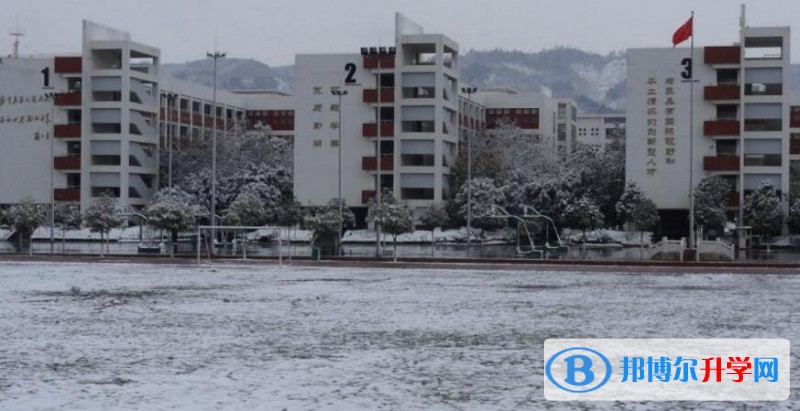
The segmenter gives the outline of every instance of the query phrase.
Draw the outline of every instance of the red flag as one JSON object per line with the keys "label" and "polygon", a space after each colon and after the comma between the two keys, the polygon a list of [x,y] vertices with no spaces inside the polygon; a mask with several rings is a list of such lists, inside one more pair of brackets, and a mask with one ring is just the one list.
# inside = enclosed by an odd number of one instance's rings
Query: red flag
{"label": "red flag", "polygon": [[688,20],[681,26],[675,31],[672,38],[673,46],[674,47],[688,39],[693,35],[693,17]]}

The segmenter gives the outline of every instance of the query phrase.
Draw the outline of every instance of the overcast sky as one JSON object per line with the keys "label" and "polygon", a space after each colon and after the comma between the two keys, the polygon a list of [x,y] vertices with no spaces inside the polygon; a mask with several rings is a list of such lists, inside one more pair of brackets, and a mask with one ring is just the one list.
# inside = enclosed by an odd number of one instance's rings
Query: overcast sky
{"label": "overcast sky", "polygon": [[[673,31],[685,21],[694,8],[696,45],[727,44],[737,41],[741,1],[721,0],[416,0],[85,0],[3,0],[4,5],[0,22],[3,34],[13,29],[17,19],[25,34],[20,51],[25,54],[80,50],[81,19],[88,19],[130,32],[133,40],[160,48],[163,62],[183,62],[204,57],[207,50],[213,49],[216,36],[219,49],[234,57],[251,57],[271,65],[293,64],[295,53],[328,53],[357,52],[360,46],[393,43],[394,11],[401,12],[422,25],[428,33],[444,33],[460,44],[461,51],[498,48],[536,51],[562,45],[603,53],[633,47],[669,47]],[[800,21],[800,0],[759,0],[746,2],[749,26],[788,26]],[[794,27],[792,61],[800,61],[800,27]],[[2,54],[10,53],[12,38],[7,36]]]}

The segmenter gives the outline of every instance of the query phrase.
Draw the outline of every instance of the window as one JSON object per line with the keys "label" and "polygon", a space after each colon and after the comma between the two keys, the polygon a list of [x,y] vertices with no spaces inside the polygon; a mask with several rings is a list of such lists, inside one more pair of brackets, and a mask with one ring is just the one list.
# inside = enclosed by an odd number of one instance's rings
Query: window
{"label": "window", "polygon": [[67,173],[66,178],[67,188],[74,189],[80,188],[81,184],[81,174],[79,173]]}

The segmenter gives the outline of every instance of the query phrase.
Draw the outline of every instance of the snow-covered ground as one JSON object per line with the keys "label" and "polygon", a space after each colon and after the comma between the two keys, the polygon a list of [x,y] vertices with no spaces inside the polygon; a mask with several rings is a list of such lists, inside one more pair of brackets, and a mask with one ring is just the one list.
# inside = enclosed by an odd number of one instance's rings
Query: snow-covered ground
{"label": "snow-covered ground", "polygon": [[[794,346],[800,342],[799,308],[800,276],[535,272],[503,272],[242,266],[207,267],[127,264],[0,263],[0,410],[108,410],[112,409],[183,410],[529,410],[552,409],[609,410],[667,410],[716,409],[797,410],[800,404],[796,387],[787,403],[549,403],[542,398],[542,341],[552,337],[669,337],[788,338]],[[791,364],[796,375],[800,361],[795,353]]]}

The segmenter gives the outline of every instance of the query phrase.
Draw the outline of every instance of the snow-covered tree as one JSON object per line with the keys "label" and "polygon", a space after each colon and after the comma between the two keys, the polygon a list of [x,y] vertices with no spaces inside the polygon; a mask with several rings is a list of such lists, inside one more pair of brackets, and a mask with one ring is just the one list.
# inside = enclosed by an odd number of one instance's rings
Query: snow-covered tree
{"label": "snow-covered tree", "polygon": [[169,232],[172,243],[172,247],[170,247],[170,255],[174,258],[174,252],[177,245],[178,233],[189,229],[195,225],[196,219],[199,215],[204,214],[206,210],[201,210],[199,206],[194,204],[195,200],[194,197],[177,187],[170,188],[165,188],[156,193],[146,208],[144,213],[150,226]]}
{"label": "snow-covered tree", "polygon": [[754,234],[764,236],[772,236],[780,234],[782,228],[784,217],[779,198],[772,184],[768,180],[761,183],[749,194],[745,198],[744,208],[743,208],[745,224],[751,226]]}
{"label": "snow-covered tree", "polygon": [[728,197],[732,187],[720,176],[711,176],[705,178],[699,183],[694,192],[695,209],[695,217],[697,224],[709,229],[716,230],[722,230],[727,222],[727,218],[725,210],[728,204]]}
{"label": "snow-covered tree", "polygon": [[[25,197],[20,203],[12,205],[6,212],[7,216],[6,218],[10,221],[11,225],[18,233],[20,240],[25,239],[30,243],[33,231],[45,222],[48,216],[48,210],[46,206],[41,204],[36,204],[32,197]],[[32,247],[29,247],[29,254],[32,250]]]}
{"label": "snow-covered tree", "polygon": [[383,232],[391,235],[393,239],[394,261],[397,262],[397,239],[398,235],[414,231],[414,222],[412,213],[410,208],[407,203],[397,201],[391,193],[384,193],[381,197],[382,200],[380,204],[374,202],[370,205],[367,218],[367,221],[372,222],[380,226]]}
{"label": "snow-covered tree", "polygon": [[788,213],[787,223],[791,231],[795,233],[800,232],[800,199],[796,199],[793,200],[789,209],[789,215]]}
{"label": "snow-covered tree", "polygon": [[224,213],[222,217],[223,224],[237,226],[261,226],[268,224],[268,213],[265,207],[264,200],[254,192],[241,192]]}
{"label": "snow-covered tree", "polygon": [[582,230],[584,242],[586,237],[586,230],[601,227],[603,223],[603,216],[598,207],[593,200],[586,197],[582,197],[568,204],[564,212],[564,218],[569,228]]}
{"label": "snow-covered tree", "polygon": [[279,209],[276,222],[278,225],[286,227],[292,227],[302,223],[305,215],[305,211],[301,203],[292,196],[291,198],[284,198]]}
{"label": "snow-covered tree", "polygon": [[440,203],[435,203],[426,207],[419,219],[425,228],[431,230],[432,246],[435,246],[435,228],[442,228],[447,226],[449,222],[449,217],[444,204]]}
{"label": "snow-covered tree", "polygon": [[343,231],[351,227],[355,224],[355,216],[347,206],[345,201],[342,199],[342,219],[339,215],[339,200],[333,197],[326,205],[309,210],[311,215],[306,216],[304,220],[304,224],[306,228],[312,231],[312,243],[320,245],[324,245],[332,243],[338,245],[339,241],[340,229]]}
{"label": "snow-covered tree", "polygon": [[80,212],[80,204],[76,202],[60,202],[55,204],[55,221],[56,225],[66,228],[80,228],[82,220]]}
{"label": "snow-covered tree", "polygon": [[620,222],[625,223],[631,223],[631,219],[634,209],[646,198],[641,190],[635,182],[629,180],[624,191],[615,205],[615,213]]}
{"label": "snow-covered tree", "polygon": [[463,184],[456,197],[456,203],[459,204],[459,211],[462,215],[467,216],[468,211],[471,212],[471,221],[472,227],[480,229],[483,231],[498,229],[504,227],[506,223],[506,219],[493,217],[496,213],[494,206],[503,204],[504,198],[504,194],[502,190],[495,186],[494,180],[487,178],[473,178],[471,182],[471,211],[467,208],[468,200],[468,183]]}
{"label": "snow-covered tree", "polygon": [[[105,241],[110,230],[121,225],[123,220],[117,216],[115,211],[116,205],[116,199],[112,197],[109,193],[104,193],[99,197],[92,199],[83,215],[84,225],[89,228],[92,232],[98,232],[101,236],[101,243]],[[101,256],[102,254],[102,243],[101,245]]]}
{"label": "snow-covered tree", "polygon": [[[219,138],[226,143],[217,145],[217,184],[216,212],[227,209],[240,193],[256,190],[263,197],[267,211],[272,215],[270,219],[274,222],[277,217],[279,206],[284,197],[288,198],[292,197],[292,164],[293,158],[292,141],[279,136],[271,136],[268,129],[245,131],[244,125],[236,123]],[[173,155],[173,173],[176,185],[183,187],[187,192],[197,197],[199,203],[210,210],[211,196],[211,138],[201,138],[194,140]],[[168,156],[162,156],[162,175],[166,172]]]}
{"label": "snow-covered tree", "polygon": [[634,203],[628,214],[628,221],[640,230],[640,246],[643,246],[643,232],[656,226],[660,219],[656,205],[653,201],[643,196],[642,198]]}

